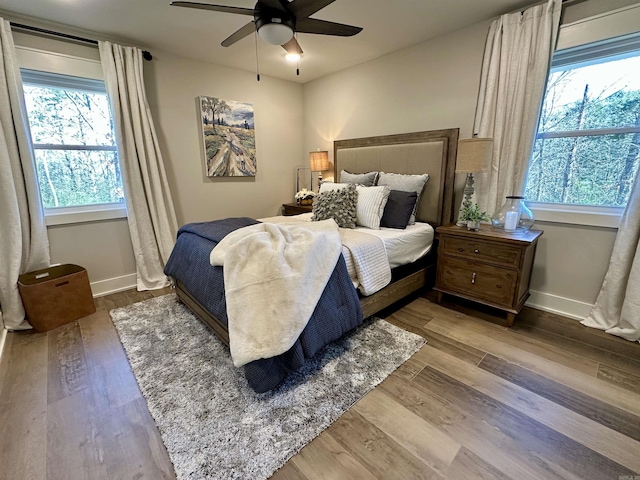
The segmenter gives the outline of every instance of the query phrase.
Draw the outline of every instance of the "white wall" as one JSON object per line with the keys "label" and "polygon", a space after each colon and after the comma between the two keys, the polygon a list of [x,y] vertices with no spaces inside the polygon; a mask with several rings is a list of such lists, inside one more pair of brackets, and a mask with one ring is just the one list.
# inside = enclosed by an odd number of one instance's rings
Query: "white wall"
{"label": "white wall", "polygon": [[[472,130],[483,53],[489,22],[483,22],[451,34],[443,36],[308,83],[304,87],[305,123],[305,151],[321,147],[331,151],[332,140],[358,137],[455,127],[460,127],[460,138],[469,138]],[[595,300],[605,276],[617,229],[539,222],[534,227],[545,231],[539,242],[531,283],[532,296],[528,304],[577,318],[584,317]],[[607,10],[605,0],[590,0],[588,9],[580,7],[590,14]],[[580,12],[570,15],[573,21],[580,18]],[[617,7],[630,2],[617,2]]]}

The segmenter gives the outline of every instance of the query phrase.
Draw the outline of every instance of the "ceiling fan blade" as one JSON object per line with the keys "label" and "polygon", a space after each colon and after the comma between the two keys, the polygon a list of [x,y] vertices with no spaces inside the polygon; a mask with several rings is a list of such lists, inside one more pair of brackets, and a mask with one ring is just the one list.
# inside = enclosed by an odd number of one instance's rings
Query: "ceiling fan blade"
{"label": "ceiling fan blade", "polygon": [[327,6],[336,0],[295,0],[287,6],[290,12],[299,20],[303,20]]}
{"label": "ceiling fan blade", "polygon": [[255,32],[256,28],[255,27],[255,23],[252,21],[242,27],[220,43],[224,47],[228,47],[232,45],[238,41]]}
{"label": "ceiling fan blade", "polygon": [[199,9],[222,12],[227,13],[231,13],[254,16],[254,10],[240,7],[228,6],[209,4],[200,3],[185,1],[174,1],[169,4],[175,6]]}
{"label": "ceiling fan blade", "polygon": [[348,36],[352,36],[357,34],[362,31],[362,27],[358,27],[316,19],[307,18],[299,21],[296,24],[296,31],[302,33],[321,34],[325,35]]}
{"label": "ceiling fan blade", "polygon": [[288,42],[282,45],[282,48],[290,54],[298,54],[302,56],[303,52],[300,46],[295,37],[292,37]]}

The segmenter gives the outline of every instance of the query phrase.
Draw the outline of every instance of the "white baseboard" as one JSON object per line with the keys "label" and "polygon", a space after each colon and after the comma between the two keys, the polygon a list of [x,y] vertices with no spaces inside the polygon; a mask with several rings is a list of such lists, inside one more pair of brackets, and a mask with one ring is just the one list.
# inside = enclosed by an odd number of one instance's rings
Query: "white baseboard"
{"label": "white baseboard", "polygon": [[92,282],[91,286],[93,297],[99,297],[137,287],[137,275],[134,273],[128,275]]}
{"label": "white baseboard", "polygon": [[546,293],[531,290],[529,298],[525,304],[530,307],[560,315],[577,320],[582,320],[588,315],[593,305],[575,300]]}
{"label": "white baseboard", "polygon": [[6,337],[7,335],[7,331],[0,323],[0,361],[1,361],[4,349]]}

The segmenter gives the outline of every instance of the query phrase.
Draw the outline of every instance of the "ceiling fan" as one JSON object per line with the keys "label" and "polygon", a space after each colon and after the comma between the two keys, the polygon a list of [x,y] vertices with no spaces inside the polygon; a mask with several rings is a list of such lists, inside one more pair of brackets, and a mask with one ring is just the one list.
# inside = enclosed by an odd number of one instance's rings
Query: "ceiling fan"
{"label": "ceiling fan", "polygon": [[294,35],[296,32],[303,33],[342,36],[353,36],[360,32],[363,28],[333,22],[309,18],[312,15],[336,0],[258,0],[253,9],[240,7],[218,5],[185,1],[172,1],[171,5],[176,6],[253,16],[254,19],[221,42],[221,46],[228,47],[256,31],[261,38],[273,45],[280,45],[290,54],[303,54],[302,50]]}

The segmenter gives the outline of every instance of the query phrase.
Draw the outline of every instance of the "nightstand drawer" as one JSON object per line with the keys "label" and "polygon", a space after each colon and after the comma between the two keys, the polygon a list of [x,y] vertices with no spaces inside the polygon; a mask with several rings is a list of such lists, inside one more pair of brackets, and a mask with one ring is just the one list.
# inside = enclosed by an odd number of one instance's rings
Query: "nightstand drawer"
{"label": "nightstand drawer", "polygon": [[302,205],[295,203],[291,203],[287,204],[283,204],[283,216],[289,216],[312,212],[312,205]]}
{"label": "nightstand drawer", "polygon": [[455,258],[445,257],[440,257],[438,261],[437,286],[439,290],[472,298],[485,301],[497,305],[513,308],[518,273],[517,270],[503,269],[498,269],[492,266]]}
{"label": "nightstand drawer", "polygon": [[477,261],[484,261],[500,265],[511,266],[515,268],[519,265],[521,252],[521,248],[481,241],[475,241],[470,239],[466,239],[450,237],[444,237],[441,242],[442,254],[455,256]]}

